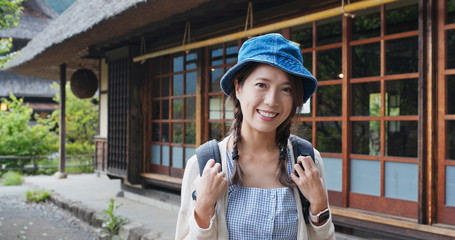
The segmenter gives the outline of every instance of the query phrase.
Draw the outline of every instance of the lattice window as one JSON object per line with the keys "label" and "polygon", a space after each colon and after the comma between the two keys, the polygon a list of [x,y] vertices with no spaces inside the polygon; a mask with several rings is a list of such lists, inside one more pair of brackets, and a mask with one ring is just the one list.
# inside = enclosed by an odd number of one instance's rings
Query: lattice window
{"label": "lattice window", "polygon": [[129,67],[130,65],[128,59],[121,59],[109,63],[108,100],[109,107],[108,118],[108,141],[109,145],[108,152],[108,172],[116,174],[125,175],[127,170],[128,148],[128,131],[129,89],[128,83],[129,81]]}

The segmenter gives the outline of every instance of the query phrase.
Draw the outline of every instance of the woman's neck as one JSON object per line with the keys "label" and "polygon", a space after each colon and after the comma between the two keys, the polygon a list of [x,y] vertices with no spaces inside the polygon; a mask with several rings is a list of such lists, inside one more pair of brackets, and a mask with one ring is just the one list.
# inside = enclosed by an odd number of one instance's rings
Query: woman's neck
{"label": "woman's neck", "polygon": [[250,131],[250,129],[242,128],[241,131],[241,144],[243,149],[247,149],[252,151],[255,152],[266,150],[270,150],[276,148],[276,144],[275,137],[276,132],[275,131],[266,133],[255,131]]}

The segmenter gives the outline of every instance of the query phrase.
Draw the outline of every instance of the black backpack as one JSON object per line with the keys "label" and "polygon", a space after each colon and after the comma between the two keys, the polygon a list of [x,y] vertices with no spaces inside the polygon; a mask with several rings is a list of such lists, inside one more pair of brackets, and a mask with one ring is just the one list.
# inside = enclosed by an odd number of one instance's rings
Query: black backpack
{"label": "black backpack", "polygon": [[[217,140],[214,139],[207,142],[200,146],[196,149],[196,153],[199,165],[200,175],[202,175],[203,170],[206,164],[209,159],[214,159],[216,163],[221,163],[221,157],[219,149]],[[314,151],[313,147],[311,143],[297,136],[291,134],[289,138],[292,144],[293,148],[294,155],[295,161],[300,156],[311,156],[314,162]],[[304,216],[304,220],[307,225],[309,222],[309,209],[310,205],[309,201],[305,198],[301,192],[299,191],[302,207],[302,211]],[[193,200],[196,200],[196,191],[193,191],[192,196]]]}

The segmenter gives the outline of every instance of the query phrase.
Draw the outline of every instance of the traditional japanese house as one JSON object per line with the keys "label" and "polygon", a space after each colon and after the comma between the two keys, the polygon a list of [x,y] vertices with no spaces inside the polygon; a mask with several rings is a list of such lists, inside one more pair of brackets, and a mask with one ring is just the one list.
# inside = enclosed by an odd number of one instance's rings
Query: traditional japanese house
{"label": "traditional japanese house", "polygon": [[413,239],[455,239],[455,97],[450,97],[455,91],[455,0],[382,0],[350,1],[321,0],[247,1],[241,0],[223,1],[209,0],[139,1],[79,0],[29,43],[8,68],[12,71],[30,75],[64,80],[79,68],[89,68],[98,75],[100,84],[100,133],[97,137],[97,169],[113,177],[122,178],[125,190],[140,192],[156,186],[171,190],[179,190],[186,161],[200,144],[211,138],[220,139],[227,135],[233,115],[232,108],[225,100],[219,86],[220,77],[236,62],[236,55],[242,42],[254,35],[277,32],[300,44],[306,67],[319,79],[319,87],[307,106],[309,111],[302,112],[296,122],[296,133],[312,142],[323,157],[334,221],[339,231],[361,235],[366,232],[374,232],[390,238]]}

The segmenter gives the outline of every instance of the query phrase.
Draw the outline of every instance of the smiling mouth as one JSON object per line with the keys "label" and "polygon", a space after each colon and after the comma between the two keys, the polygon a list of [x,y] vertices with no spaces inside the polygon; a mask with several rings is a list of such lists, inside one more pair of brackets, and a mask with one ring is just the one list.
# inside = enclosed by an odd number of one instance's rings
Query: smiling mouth
{"label": "smiling mouth", "polygon": [[267,112],[259,110],[256,111],[262,116],[268,118],[274,118],[274,117],[278,116],[279,113]]}

